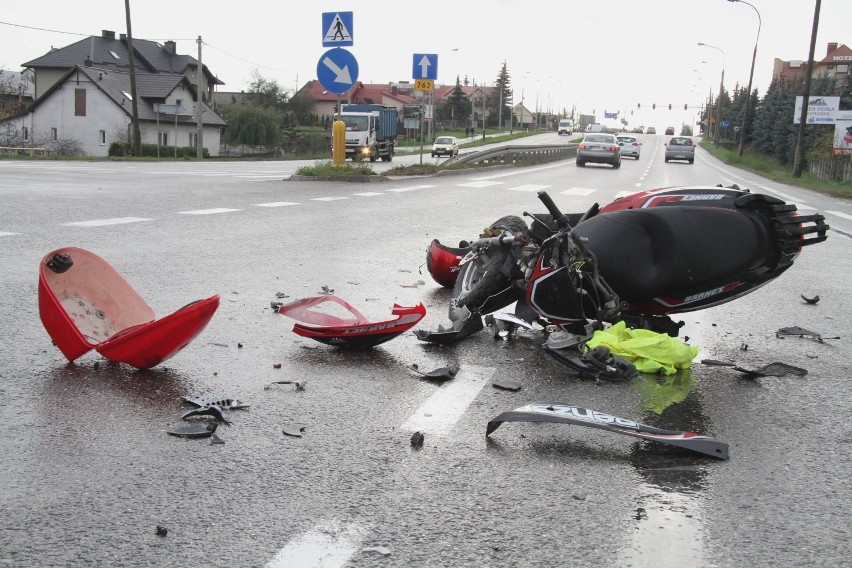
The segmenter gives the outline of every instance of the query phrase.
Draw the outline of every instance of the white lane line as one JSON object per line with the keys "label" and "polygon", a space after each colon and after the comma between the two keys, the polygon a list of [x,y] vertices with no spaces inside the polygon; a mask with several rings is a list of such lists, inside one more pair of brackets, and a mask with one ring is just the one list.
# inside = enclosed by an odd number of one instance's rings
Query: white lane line
{"label": "white lane line", "polygon": [[344,200],[349,199],[348,197],[344,196],[330,196],[328,197],[313,198],[310,200],[317,201],[323,201],[327,202],[340,200]]}
{"label": "white lane line", "polygon": [[550,185],[531,184],[527,184],[519,186],[508,188],[509,191],[533,192],[545,189],[550,187]]}
{"label": "white lane line", "polygon": [[361,547],[363,541],[365,529],[355,525],[345,525],[336,521],[320,523],[300,536],[290,541],[271,559],[266,563],[265,568],[288,568],[292,567],[307,568],[337,568],[345,566],[351,558]]}
{"label": "white lane line", "polygon": [[597,191],[597,188],[573,187],[559,193],[562,195],[587,196]]}
{"label": "white lane line", "polygon": [[420,189],[425,189],[430,188],[435,186],[431,185],[419,185],[417,186],[406,187],[400,188],[389,189],[385,191],[392,192],[405,192],[412,191]]}
{"label": "white lane line", "polygon": [[496,182],[490,181],[483,180],[479,181],[475,181],[464,183],[458,184],[459,187],[482,188],[501,184],[502,182]]}
{"label": "white lane line", "polygon": [[222,208],[213,208],[209,209],[186,211],[178,212],[178,214],[195,215],[204,215],[215,214],[240,211],[240,209]]}
{"label": "white lane line", "polygon": [[826,211],[826,213],[843,218],[847,220],[852,220],[852,215],[837,211]]}
{"label": "white lane line", "polygon": [[89,221],[73,222],[61,224],[63,226],[75,226],[88,227],[105,226],[139,222],[148,221],[152,221],[153,219],[146,218],[127,217],[123,218],[115,218]]}
{"label": "white lane line", "polygon": [[10,236],[17,235],[20,233],[8,232],[0,232],[0,237],[5,236]]}
{"label": "white lane line", "polygon": [[284,180],[284,174],[279,175],[265,174],[267,175],[257,174],[255,175],[235,175],[234,177],[241,179],[258,180]]}
{"label": "white lane line", "polygon": [[260,207],[280,207],[294,205],[299,205],[295,202],[281,202],[272,202],[255,204],[255,206]]}
{"label": "white lane line", "polygon": [[352,195],[354,195],[364,197],[371,197],[383,195],[385,194],[381,192],[362,192],[360,193],[356,193]]}
{"label": "white lane line", "polygon": [[494,374],[495,368],[469,365],[462,366],[454,380],[445,383],[428,399],[418,408],[416,412],[402,424],[401,429],[412,432],[417,431],[438,435],[445,435],[450,431],[476,397],[488,380]]}

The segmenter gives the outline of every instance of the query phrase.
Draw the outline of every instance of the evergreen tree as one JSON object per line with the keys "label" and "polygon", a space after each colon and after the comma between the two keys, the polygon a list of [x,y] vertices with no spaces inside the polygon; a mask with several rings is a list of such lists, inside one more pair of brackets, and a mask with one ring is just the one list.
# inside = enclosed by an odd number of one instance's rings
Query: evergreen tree
{"label": "evergreen tree", "polygon": [[500,124],[504,126],[510,125],[512,120],[512,93],[509,73],[507,69],[507,65],[504,61],[495,82],[495,88],[493,92],[495,115],[495,125]]}
{"label": "evergreen tree", "polygon": [[458,76],[457,75],[456,83],[448,98],[445,106],[446,115],[451,121],[454,128],[456,124],[468,124],[468,118],[471,112],[472,107],[471,102],[465,94]]}

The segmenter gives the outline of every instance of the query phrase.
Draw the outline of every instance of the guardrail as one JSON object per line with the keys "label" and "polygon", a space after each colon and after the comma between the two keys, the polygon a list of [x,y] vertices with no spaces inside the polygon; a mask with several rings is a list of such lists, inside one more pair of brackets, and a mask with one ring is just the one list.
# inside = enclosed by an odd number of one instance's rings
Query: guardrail
{"label": "guardrail", "polygon": [[49,151],[45,148],[23,147],[22,148],[10,147],[0,147],[0,155],[28,155],[32,157],[37,156],[47,156]]}
{"label": "guardrail", "polygon": [[472,164],[502,164],[533,161],[538,162],[554,161],[576,157],[578,144],[560,144],[558,145],[507,145],[463,154],[445,162],[445,165],[465,163]]}

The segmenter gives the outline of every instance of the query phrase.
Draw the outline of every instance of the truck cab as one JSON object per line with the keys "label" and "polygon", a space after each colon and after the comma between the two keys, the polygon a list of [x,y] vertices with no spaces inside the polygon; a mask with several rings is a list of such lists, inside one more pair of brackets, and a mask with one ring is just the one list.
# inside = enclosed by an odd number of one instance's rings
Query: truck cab
{"label": "truck cab", "polygon": [[391,161],[394,153],[394,147],[397,131],[398,112],[396,108],[370,104],[342,105],[342,112],[334,115],[334,119],[343,121],[346,126],[345,133],[346,157],[353,160],[368,159],[375,162],[379,157],[384,161]]}

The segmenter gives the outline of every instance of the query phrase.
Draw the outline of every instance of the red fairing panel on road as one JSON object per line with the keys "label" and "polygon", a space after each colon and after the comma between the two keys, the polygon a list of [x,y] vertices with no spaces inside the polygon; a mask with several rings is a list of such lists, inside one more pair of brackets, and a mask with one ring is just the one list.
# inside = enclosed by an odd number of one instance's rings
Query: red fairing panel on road
{"label": "red fairing panel on road", "polygon": [[[349,303],[333,294],[302,299],[278,307],[278,313],[297,320],[292,332],[304,337],[308,337],[329,345],[345,347],[371,347],[387,341],[410,329],[425,316],[426,310],[422,303],[412,307],[404,307],[394,303],[392,314],[397,318],[379,322],[371,322]],[[337,305],[350,313],[354,319],[344,319],[313,308],[328,302]]]}

